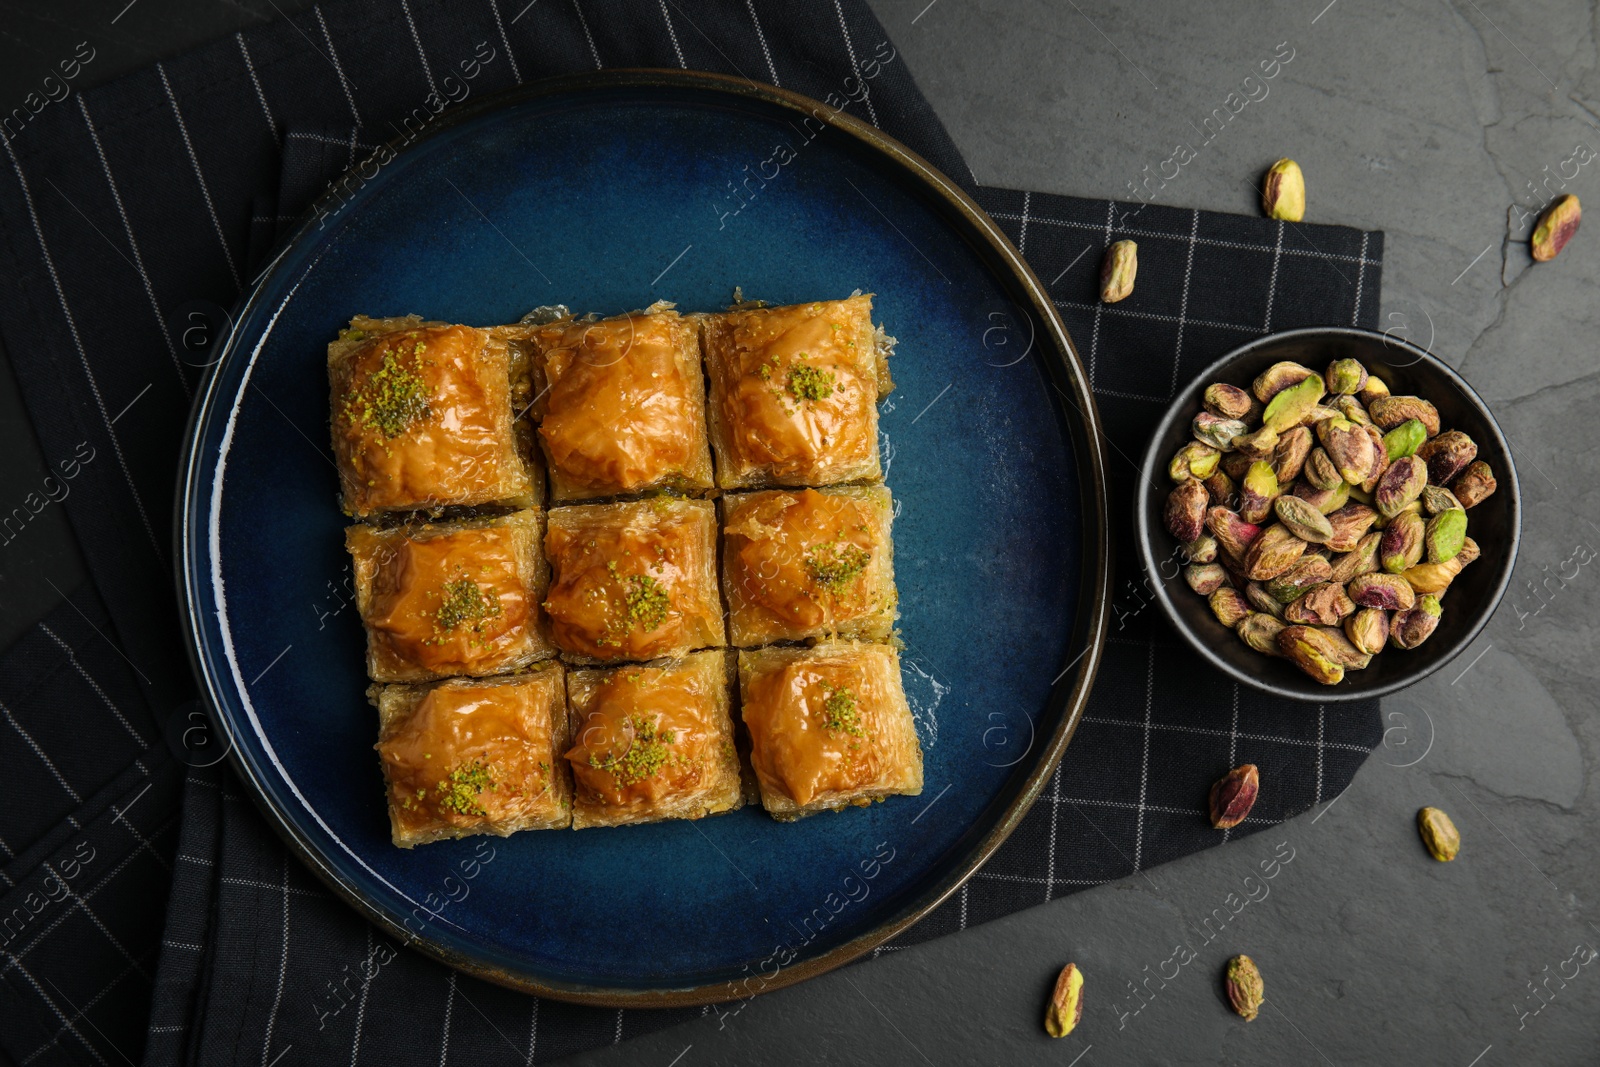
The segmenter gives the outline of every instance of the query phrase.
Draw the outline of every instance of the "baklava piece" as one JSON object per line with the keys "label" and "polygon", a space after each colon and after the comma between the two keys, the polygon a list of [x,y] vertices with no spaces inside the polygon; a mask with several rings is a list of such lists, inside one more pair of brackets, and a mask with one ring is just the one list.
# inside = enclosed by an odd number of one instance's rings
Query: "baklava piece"
{"label": "baklava piece", "polygon": [[346,530],[346,545],[352,557],[358,608],[368,636],[368,674],[376,682],[414,682],[461,675],[481,676],[518,669],[555,654],[539,607],[547,586],[548,570],[539,547],[544,517],[536,510],[526,510],[499,517],[452,521],[381,530],[359,524]]}
{"label": "baklava piece", "polygon": [[711,385],[709,412],[719,487],[729,489],[881,481],[877,402],[892,389],[886,357],[893,342],[871,323],[871,296],[860,295],[844,300],[780,307],[736,310],[704,317],[704,344]]}
{"label": "baklava piece", "polygon": [[527,370],[510,351],[503,332],[420,320],[417,316],[377,320],[358,315],[328,348],[333,449],[347,515],[362,517],[387,512],[489,504],[523,506],[538,503],[541,477],[513,425],[512,393],[518,378],[526,382]]}
{"label": "baklava piece", "polygon": [[570,319],[528,329],[534,350],[534,380],[537,390],[538,435],[549,465],[553,500],[569,501],[663,489],[690,491],[712,488],[712,467],[705,420],[705,390],[696,323],[671,310],[654,309],[596,321]]}
{"label": "baklava piece", "polygon": [[923,787],[922,754],[902,685],[898,654],[889,646],[838,641],[811,648],[777,647],[739,653],[742,716],[751,739],[751,759],[765,809],[777,819],[788,821],[820,811],[867,804],[890,795],[918,795]]}
{"label": "baklava piece", "polygon": [[565,754],[575,781],[573,829],[675,819],[696,819],[742,806],[740,764],[734,742],[727,652],[709,650],[661,665],[618,667],[570,672],[567,684],[574,746]]}
{"label": "baklava piece", "polygon": [[571,824],[572,781],[562,756],[570,740],[563,671],[558,661],[546,661],[529,673],[484,680],[454,680],[429,686],[374,686],[371,693],[380,717],[379,751],[385,778],[393,844],[405,848],[444,839],[483,834],[507,835],[522,830],[564,828]]}
{"label": "baklava piece", "polygon": [[724,534],[723,586],[728,602],[730,643],[742,647],[828,636],[882,640],[889,637],[897,615],[891,540],[892,500],[888,488],[875,486],[742,493],[723,496]]}
{"label": "baklava piece", "polygon": [[553,572],[544,605],[555,644],[577,662],[598,663],[675,656],[724,643],[721,603],[716,578],[716,521],[712,502],[661,497],[635,502],[571,506],[551,510],[544,550]]}

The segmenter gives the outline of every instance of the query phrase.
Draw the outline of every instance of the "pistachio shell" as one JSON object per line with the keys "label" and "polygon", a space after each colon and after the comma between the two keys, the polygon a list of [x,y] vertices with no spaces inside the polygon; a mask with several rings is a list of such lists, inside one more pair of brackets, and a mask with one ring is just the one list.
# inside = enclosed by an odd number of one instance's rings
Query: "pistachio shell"
{"label": "pistachio shell", "polygon": [[1250,543],[1243,560],[1245,576],[1251,581],[1265,581],[1277,576],[1287,570],[1305,552],[1305,542],[1296,537],[1283,525],[1275,524],[1261,531]]}

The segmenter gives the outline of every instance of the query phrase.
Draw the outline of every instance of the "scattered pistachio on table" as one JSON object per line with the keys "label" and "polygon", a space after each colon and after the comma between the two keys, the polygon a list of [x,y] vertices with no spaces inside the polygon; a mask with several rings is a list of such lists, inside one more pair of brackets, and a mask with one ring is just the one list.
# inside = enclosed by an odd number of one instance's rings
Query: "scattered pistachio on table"
{"label": "scattered pistachio on table", "polygon": [[1332,361],[1321,373],[1291,360],[1272,364],[1246,386],[1220,382],[1207,386],[1188,441],[1168,465],[1174,483],[1164,514],[1168,530],[1184,545],[1202,545],[1203,554],[1187,554],[1186,579],[1244,644],[1260,653],[1286,658],[1322,684],[1336,684],[1386,649],[1414,649],[1440,625],[1443,595],[1457,575],[1479,556],[1480,547],[1468,533],[1472,509],[1496,491],[1495,474],[1467,433],[1443,427],[1436,405],[1419,396],[1395,394],[1356,359]]}
{"label": "scattered pistachio on table", "polygon": [[1256,1019],[1264,1000],[1264,982],[1258,967],[1248,955],[1238,955],[1227,961],[1225,973],[1225,989],[1230,1004],[1234,1011],[1248,1021]]}
{"label": "scattered pistachio on table", "polygon": [[1106,303],[1116,303],[1130,295],[1133,291],[1137,270],[1137,243],[1131,240],[1124,239],[1114,242],[1107,248],[1101,270],[1101,299]]}
{"label": "scattered pistachio on table", "polygon": [[1072,962],[1063,968],[1058,977],[1048,1005],[1045,1020],[1045,1029],[1050,1036],[1056,1038],[1064,1037],[1076,1027],[1083,1014],[1082,994],[1084,982],[1083,974]]}
{"label": "scattered pistachio on table", "polygon": [[1259,770],[1254,764],[1245,764],[1232,770],[1212,786],[1209,796],[1209,815],[1213,826],[1218,829],[1230,829],[1242,823],[1253,807],[1259,794]]}
{"label": "scattered pistachio on table", "polygon": [[1537,223],[1530,242],[1532,256],[1536,261],[1545,262],[1556,257],[1576,233],[1581,221],[1581,207],[1578,197],[1568,194],[1559,198],[1549,206]]}
{"label": "scattered pistachio on table", "polygon": [[1299,222],[1304,218],[1306,193],[1303,174],[1298,164],[1291,159],[1281,158],[1268,170],[1263,186],[1263,210],[1271,218],[1292,222]]}
{"label": "scattered pistachio on table", "polygon": [[1431,806],[1420,809],[1417,816],[1419,832],[1425,847],[1433,858],[1441,862],[1451,861],[1458,855],[1460,847],[1459,833],[1448,815],[1440,809]]}

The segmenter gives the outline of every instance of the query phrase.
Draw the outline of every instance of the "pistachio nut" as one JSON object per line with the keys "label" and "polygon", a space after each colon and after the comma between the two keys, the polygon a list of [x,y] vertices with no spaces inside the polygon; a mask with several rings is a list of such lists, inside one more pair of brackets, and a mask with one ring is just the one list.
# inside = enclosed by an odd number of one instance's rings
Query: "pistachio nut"
{"label": "pistachio nut", "polygon": [[1351,487],[1342,481],[1334,490],[1319,490],[1302,481],[1296,483],[1292,491],[1294,496],[1305,500],[1323,514],[1327,515],[1345,506],[1349,499]]}
{"label": "pistachio nut", "polygon": [[1415,455],[1427,464],[1430,484],[1445,486],[1476,458],[1477,446],[1468,435],[1454,429],[1440,433],[1420,446]]}
{"label": "pistachio nut", "polygon": [[1549,261],[1558,255],[1578,229],[1581,222],[1581,204],[1575,195],[1567,194],[1555,200],[1545,211],[1536,225],[1530,241],[1530,249],[1534,260],[1541,262]]}
{"label": "pistachio nut", "polygon": [[1341,625],[1313,627],[1327,639],[1327,646],[1334,661],[1347,671],[1366,669],[1370,664],[1373,654],[1364,651],[1353,644],[1344,633]]}
{"label": "pistachio nut", "polygon": [[1250,543],[1243,558],[1245,576],[1251,581],[1265,581],[1284,573],[1303,554],[1306,544],[1282,524],[1275,524],[1264,529]]}
{"label": "pistachio nut", "polygon": [[1165,520],[1168,531],[1180,542],[1189,543],[1198,539],[1204,531],[1209,495],[1202,483],[1191,479],[1180,484],[1169,493],[1165,511]]}
{"label": "pistachio nut", "polygon": [[1195,563],[1185,568],[1183,572],[1185,580],[1193,591],[1203,596],[1209,596],[1225,585],[1228,579],[1227,572],[1220,564],[1212,563],[1203,564]]}
{"label": "pistachio nut", "polygon": [[1364,485],[1358,486],[1350,486],[1348,496],[1350,500],[1369,506],[1372,506],[1374,502],[1373,494]]}
{"label": "pistachio nut", "polygon": [[1454,559],[1448,562],[1458,563],[1462,569],[1480,556],[1480,547],[1474,539],[1469,536],[1464,538],[1462,549]]}
{"label": "pistachio nut", "polygon": [[1272,504],[1280,494],[1279,484],[1271,464],[1265,461],[1257,461],[1252,465],[1245,478],[1239,496],[1239,514],[1246,521],[1259,525],[1272,514]]}
{"label": "pistachio nut", "polygon": [[1344,668],[1337,660],[1338,651],[1325,633],[1311,626],[1301,625],[1289,625],[1279,632],[1277,639],[1280,651],[1287,658],[1308,675],[1323,685],[1334,685],[1343,680]]}
{"label": "pistachio nut", "polygon": [[1369,415],[1377,426],[1386,431],[1391,430],[1412,419],[1422,422],[1428,438],[1438,434],[1440,427],[1440,418],[1433,404],[1419,397],[1409,395],[1391,396],[1375,399],[1368,404]]}
{"label": "pistachio nut", "polygon": [[1192,479],[1204,480],[1217,470],[1221,454],[1218,449],[1198,441],[1189,441],[1177,452],[1169,464],[1169,476],[1173,482],[1182,482]]}
{"label": "pistachio nut", "polygon": [[1380,562],[1385,571],[1398,575],[1419,563],[1425,550],[1426,525],[1416,512],[1406,512],[1397,516],[1385,527],[1380,552]]}
{"label": "pistachio nut", "polygon": [[1442,611],[1438,597],[1430,593],[1419,597],[1412,609],[1396,612],[1391,620],[1390,642],[1395,648],[1406,649],[1415,648],[1425,641],[1437,627]]}
{"label": "pistachio nut", "polygon": [[1335,557],[1331,562],[1332,569],[1329,580],[1337,582],[1346,583],[1363,574],[1379,571],[1379,556],[1382,534],[1375,531],[1365,535],[1351,551]]}
{"label": "pistachio nut", "polygon": [[1211,591],[1208,598],[1210,607],[1217,618],[1223,625],[1231,629],[1250,612],[1250,605],[1239,591],[1230,587],[1224,586]]}
{"label": "pistachio nut", "polygon": [[1324,394],[1324,383],[1321,376],[1314,374],[1277,393],[1266,404],[1263,414],[1263,425],[1280,434],[1302,423],[1318,404]]}
{"label": "pistachio nut", "polygon": [[1278,519],[1297,537],[1304,541],[1325,544],[1332,536],[1333,532],[1330,520],[1312,504],[1299,497],[1291,495],[1278,497],[1273,506]]}
{"label": "pistachio nut", "polygon": [[1415,605],[1415,594],[1411,586],[1402,575],[1391,573],[1368,573],[1352,578],[1347,585],[1347,593],[1355,604],[1364,608],[1388,610],[1407,610]]}
{"label": "pistachio nut", "polygon": [[1327,368],[1324,375],[1328,392],[1334,395],[1354,395],[1365,385],[1369,373],[1358,360],[1351,358],[1334,360]]}
{"label": "pistachio nut", "polygon": [[1231,1007],[1239,1015],[1248,1021],[1256,1019],[1264,1000],[1264,983],[1259,970],[1251,958],[1244,955],[1238,955],[1228,961],[1225,971],[1225,989]]}
{"label": "pistachio nut", "polygon": [[1389,616],[1383,609],[1367,607],[1361,609],[1343,621],[1343,627],[1347,640],[1359,650],[1368,654],[1376,654],[1381,652],[1388,638],[1389,624]]}
{"label": "pistachio nut", "polygon": [[1244,589],[1246,600],[1257,613],[1263,613],[1280,620],[1283,612],[1283,604],[1273,597],[1261,583],[1250,581],[1245,584]]}
{"label": "pistachio nut", "polygon": [[1240,447],[1237,438],[1235,443],[1235,451],[1223,454],[1220,465],[1220,470],[1237,483],[1242,480],[1250,464],[1255,461],[1237,449]]}
{"label": "pistachio nut", "polygon": [[1232,451],[1234,439],[1247,433],[1249,429],[1242,420],[1224,419],[1203,411],[1195,416],[1191,428],[1194,437],[1202,443],[1206,444],[1222,452]]}
{"label": "pistachio nut", "polygon": [[1218,829],[1231,829],[1243,822],[1256,802],[1259,792],[1259,771],[1255,764],[1245,764],[1231,770],[1211,787],[1209,795],[1209,814],[1212,825]]}
{"label": "pistachio nut", "polygon": [[1266,460],[1270,461],[1279,442],[1279,432],[1270,427],[1264,426],[1254,432],[1236,437],[1233,442],[1234,449],[1249,461]]}
{"label": "pistachio nut", "polygon": [[1305,462],[1314,442],[1312,431],[1301,425],[1281,434],[1272,458],[1274,473],[1280,486],[1291,484],[1301,473]]}
{"label": "pistachio nut", "polygon": [[1373,444],[1375,462],[1369,477],[1359,484],[1359,488],[1370,494],[1387,471],[1390,463],[1383,441],[1383,434],[1376,426],[1368,424],[1364,428]]}
{"label": "pistachio nut", "polygon": [[1206,487],[1211,504],[1232,507],[1237,503],[1237,490],[1234,480],[1226,473],[1219,469],[1201,483]]}
{"label": "pistachio nut", "polygon": [[1354,395],[1341,395],[1334,400],[1333,406],[1341,416],[1352,422],[1365,426],[1373,425],[1364,405]]}
{"label": "pistachio nut", "polygon": [[1328,549],[1338,554],[1353,550],[1370,529],[1377,516],[1370,507],[1357,503],[1347,505],[1327,515],[1333,534],[1325,544]]}
{"label": "pistachio nut", "polygon": [[1450,490],[1437,486],[1430,485],[1425,487],[1420,498],[1425,514],[1432,516],[1441,512],[1456,509],[1461,509],[1463,505]]}
{"label": "pistachio nut", "polygon": [[1420,420],[1409,419],[1384,434],[1383,439],[1386,452],[1391,462],[1415,454],[1419,447],[1428,440],[1426,428]]}
{"label": "pistachio nut", "polygon": [[1260,533],[1260,526],[1246,522],[1239,516],[1225,507],[1213,506],[1206,513],[1206,526],[1216,538],[1223,552],[1242,560],[1248,547]]}
{"label": "pistachio nut", "polygon": [[1121,301],[1133,292],[1137,269],[1137,245],[1135,241],[1123,239],[1110,244],[1104,256],[1100,276],[1102,301],[1109,304]]}
{"label": "pistachio nut", "polygon": [[1329,581],[1331,570],[1329,562],[1320,556],[1305,554],[1287,570],[1264,584],[1265,591],[1280,604],[1289,604],[1300,598],[1310,588]]}
{"label": "pistachio nut", "polygon": [[1454,559],[1464,546],[1467,523],[1466,512],[1462,509],[1448,509],[1433,516],[1426,524],[1425,537],[1425,547],[1428,563],[1441,563]]}
{"label": "pistachio nut", "polygon": [[1311,451],[1307,458],[1302,475],[1307,482],[1316,489],[1332,491],[1343,482],[1343,478],[1329,457],[1325,449],[1319,446]]}
{"label": "pistachio nut", "polygon": [[1378,512],[1387,518],[1394,517],[1419,498],[1428,483],[1426,464],[1415,456],[1408,456],[1399,459],[1392,463],[1374,490],[1375,502]]}
{"label": "pistachio nut", "polygon": [[1070,962],[1061,971],[1054,986],[1045,1017],[1045,1029],[1050,1036],[1056,1038],[1064,1037],[1072,1031],[1081,1019],[1083,1012],[1083,1002],[1082,998],[1084,979],[1082,972]]}
{"label": "pistachio nut", "polygon": [[1273,365],[1256,377],[1252,384],[1252,391],[1256,399],[1263,404],[1267,403],[1281,391],[1300,382],[1306,378],[1315,375],[1310,369],[1292,361],[1281,361]]}
{"label": "pistachio nut", "polygon": [[1442,594],[1465,566],[1461,559],[1467,553],[1464,549],[1452,559],[1441,563],[1421,563],[1406,570],[1401,574],[1419,595],[1430,594],[1435,595]]}
{"label": "pistachio nut", "polygon": [[1318,439],[1343,480],[1352,484],[1360,484],[1370,477],[1377,461],[1375,447],[1366,427],[1351,422],[1341,416],[1319,422],[1316,427]]}
{"label": "pistachio nut", "polygon": [[1277,635],[1284,627],[1284,623],[1272,614],[1253,611],[1236,625],[1235,631],[1247,646],[1260,653],[1276,657],[1283,655],[1277,645]]}
{"label": "pistachio nut", "polygon": [[1300,421],[1300,425],[1306,427],[1313,427],[1318,423],[1334,417],[1343,417],[1342,413],[1337,407],[1318,403],[1308,408]]}
{"label": "pistachio nut", "polygon": [[1216,561],[1218,550],[1218,544],[1214,537],[1204,533],[1194,541],[1182,545],[1182,554],[1187,561],[1192,564],[1207,564]]}
{"label": "pistachio nut", "polygon": [[1390,395],[1390,391],[1386,383],[1375,375],[1370,375],[1366,382],[1356,395],[1359,400],[1368,407],[1369,415],[1371,404],[1376,400]]}
{"label": "pistachio nut", "polygon": [[1311,588],[1298,599],[1285,608],[1284,618],[1288,623],[1323,626],[1336,626],[1341,620],[1355,611],[1357,607],[1347,594],[1343,586],[1330,582],[1325,582]]}
{"label": "pistachio nut", "polygon": [[1250,416],[1256,412],[1259,405],[1247,391],[1231,384],[1220,383],[1212,383],[1205,389],[1202,400],[1204,408],[1212,414],[1220,418],[1250,421]]}
{"label": "pistachio nut", "polygon": [[1394,516],[1385,516],[1380,513],[1373,527],[1380,530],[1387,528],[1399,515],[1410,513],[1422,517],[1422,506],[1420,497],[1403,506]]}
{"label": "pistachio nut", "polygon": [[1420,809],[1417,816],[1419,834],[1429,855],[1439,862],[1449,862],[1459,854],[1460,842],[1459,832],[1447,814],[1440,809],[1431,806]]}
{"label": "pistachio nut", "polygon": [[1291,222],[1299,222],[1303,219],[1305,210],[1305,188],[1303,175],[1299,165],[1289,158],[1283,158],[1274,163],[1267,172],[1263,184],[1262,203],[1264,212],[1271,218]]}
{"label": "pistachio nut", "polygon": [[1476,460],[1467,466],[1466,470],[1453,482],[1452,491],[1463,508],[1470,509],[1493,494],[1498,486],[1490,464],[1482,460]]}

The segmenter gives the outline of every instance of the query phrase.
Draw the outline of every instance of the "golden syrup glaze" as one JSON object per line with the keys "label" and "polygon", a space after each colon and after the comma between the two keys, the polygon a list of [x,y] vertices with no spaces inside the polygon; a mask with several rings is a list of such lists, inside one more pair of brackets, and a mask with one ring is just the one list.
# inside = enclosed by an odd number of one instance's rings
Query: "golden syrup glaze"
{"label": "golden syrup glaze", "polygon": [[553,510],[544,548],[552,567],[552,579],[544,604],[555,643],[565,651],[600,660],[645,660],[720,643],[722,638],[721,607],[713,577],[715,545],[714,520],[708,506],[661,498],[628,504],[600,505]]}
{"label": "golden syrup glaze", "polygon": [[440,675],[486,673],[526,652],[529,626],[534,625],[536,608],[522,572],[515,527],[506,525],[465,529],[417,538],[401,538],[385,543],[372,578],[364,619],[381,656]]}
{"label": "golden syrup glaze", "polygon": [[696,659],[663,667],[619,667],[603,672],[603,679],[572,703],[575,719],[574,744],[565,755],[573,770],[578,810],[591,808],[607,820],[675,813],[719,778],[718,769],[738,765],[726,719],[726,698],[716,687],[727,685],[720,665],[708,672]]}
{"label": "golden syrup glaze", "polygon": [[413,328],[379,335],[335,362],[333,372],[332,428],[335,454],[345,493],[345,507],[358,516],[386,510],[488,502],[531,492],[531,480],[517,456],[510,425],[510,376],[504,345],[488,345],[489,332],[456,324]]}
{"label": "golden syrup glaze", "polygon": [[883,579],[889,550],[882,540],[886,529],[881,503],[873,499],[806,489],[798,492],[771,491],[729,498],[729,518],[725,528],[726,587],[733,616],[736,642],[747,645],[800,638],[836,630],[839,625],[883,611],[886,592]]}
{"label": "golden syrup glaze", "polygon": [[[539,684],[446,685],[429,690],[406,718],[394,726],[376,746],[385,769],[391,817],[397,836],[424,834],[446,829],[461,830],[528,819],[559,819],[562,802],[554,786],[551,704]],[[560,676],[551,677],[559,691]]]}
{"label": "golden syrup glaze", "polygon": [[781,665],[749,673],[743,688],[743,717],[752,741],[751,761],[764,794],[776,794],[803,806],[868,789],[888,777],[894,752],[885,750],[886,715],[896,706],[880,672],[874,670],[871,661],[856,655],[795,658]]}
{"label": "golden syrup glaze", "polygon": [[878,388],[869,296],[846,300],[730,313],[707,320],[707,342],[720,376],[718,401],[725,447],[733,453],[734,474],[760,469],[782,484],[822,484],[877,475],[876,407]]}
{"label": "golden syrup glaze", "polygon": [[543,414],[538,432],[559,485],[570,493],[590,495],[632,492],[670,482],[684,486],[709,487],[711,476],[703,416],[703,394],[696,329],[674,312],[637,313],[596,322],[556,325],[536,332],[548,394],[540,401]]}

